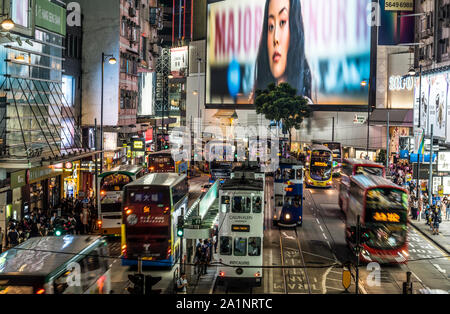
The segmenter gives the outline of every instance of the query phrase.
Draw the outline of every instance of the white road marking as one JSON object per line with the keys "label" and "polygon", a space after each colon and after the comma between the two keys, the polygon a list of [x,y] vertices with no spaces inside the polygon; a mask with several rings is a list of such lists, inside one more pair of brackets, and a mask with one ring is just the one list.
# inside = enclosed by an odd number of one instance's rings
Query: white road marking
{"label": "white road marking", "polygon": [[322,232],[324,231],[322,227],[320,226],[319,226]]}
{"label": "white road marking", "polygon": [[329,278],[326,280],[331,280],[341,282],[343,281],[340,279]]}
{"label": "white road marking", "polygon": [[325,287],[327,288],[337,290],[342,291],[342,288],[338,288],[330,286]]}
{"label": "white road marking", "polygon": [[320,223],[318,219],[316,218],[317,223],[320,225]]}
{"label": "white road marking", "polygon": [[287,239],[294,239],[296,238],[292,236],[288,236],[285,232],[282,232],[283,236]]}
{"label": "white road marking", "polygon": [[327,269],[322,278],[322,294],[326,294],[327,290],[326,283],[327,277],[330,272],[334,272],[335,271],[331,269],[333,268],[331,267]]}
{"label": "white road marking", "polygon": [[446,273],[446,270],[441,268],[438,264],[434,264],[434,263],[431,265],[435,266],[438,270],[439,271],[444,274]]}
{"label": "white road marking", "polygon": [[325,239],[327,240],[327,238],[325,234],[326,233],[322,233]]}
{"label": "white road marking", "polygon": [[317,283],[317,278],[315,277],[313,278],[315,283]]}

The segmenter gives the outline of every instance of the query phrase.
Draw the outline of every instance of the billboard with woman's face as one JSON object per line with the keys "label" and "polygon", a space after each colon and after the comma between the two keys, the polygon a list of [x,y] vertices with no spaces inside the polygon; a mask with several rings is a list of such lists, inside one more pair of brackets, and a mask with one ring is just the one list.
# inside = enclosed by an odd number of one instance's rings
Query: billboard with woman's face
{"label": "billboard with woman's face", "polygon": [[207,63],[206,88],[206,105],[218,107],[233,104],[237,108],[241,105],[252,104],[255,90],[266,88],[268,84],[286,82],[297,89],[298,93],[309,98],[311,103],[333,105],[368,105],[368,87],[361,87],[361,81],[369,79],[370,72],[371,20],[371,0],[226,0],[208,5]]}

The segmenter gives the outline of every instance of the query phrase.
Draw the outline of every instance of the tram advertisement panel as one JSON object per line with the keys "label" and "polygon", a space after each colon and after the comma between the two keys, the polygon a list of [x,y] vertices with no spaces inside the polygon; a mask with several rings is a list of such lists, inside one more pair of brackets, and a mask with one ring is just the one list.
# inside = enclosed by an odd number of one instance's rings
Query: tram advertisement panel
{"label": "tram advertisement panel", "polygon": [[289,1],[249,0],[225,0],[208,5],[207,64],[206,103],[210,106],[220,108],[221,104],[236,106],[253,104],[255,90],[267,88],[268,83],[287,82],[297,89],[298,93],[309,98],[313,104],[342,105],[362,105],[368,102],[368,88],[361,88],[360,82],[370,77],[371,7],[371,0],[293,0]]}

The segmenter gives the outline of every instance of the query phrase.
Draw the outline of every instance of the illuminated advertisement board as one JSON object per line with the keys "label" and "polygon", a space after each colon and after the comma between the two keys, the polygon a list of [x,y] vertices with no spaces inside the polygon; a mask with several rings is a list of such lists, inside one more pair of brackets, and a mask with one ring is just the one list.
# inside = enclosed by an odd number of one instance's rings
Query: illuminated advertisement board
{"label": "illuminated advertisement board", "polygon": [[438,155],[438,171],[443,172],[450,172],[450,152],[439,152]]}
{"label": "illuminated advertisement board", "polygon": [[286,82],[297,89],[298,93],[308,98],[311,103],[327,105],[366,105],[368,101],[368,88],[361,88],[361,81],[370,79],[370,56],[371,34],[370,20],[371,0],[291,0],[272,1],[268,0],[227,0],[208,5],[207,59],[206,102],[207,106],[220,108],[221,105],[233,105],[237,108],[241,105],[253,104],[254,90],[267,88],[268,84]]}
{"label": "illuminated advertisement board", "polygon": [[[422,75],[422,85],[420,89],[420,80],[416,77],[414,96],[414,127],[419,127],[424,129],[427,136],[430,132],[430,128],[428,124],[433,125],[433,137],[446,138],[446,134],[450,136],[450,126],[446,123],[450,115],[450,111],[448,111],[448,105],[450,97],[449,85],[450,79],[450,71],[433,74]],[[420,114],[420,126],[419,123],[419,112]],[[421,91],[421,100],[419,94]]]}
{"label": "illuminated advertisement board", "polygon": [[184,47],[172,48],[171,51],[171,72],[178,72],[187,68],[188,66],[189,61],[188,56],[188,46],[182,46]]}

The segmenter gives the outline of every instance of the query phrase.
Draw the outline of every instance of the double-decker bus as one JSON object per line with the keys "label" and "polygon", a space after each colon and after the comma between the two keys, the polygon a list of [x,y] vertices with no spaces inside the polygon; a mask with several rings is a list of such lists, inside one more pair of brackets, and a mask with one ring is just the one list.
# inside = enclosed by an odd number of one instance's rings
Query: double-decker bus
{"label": "double-decker bus", "polygon": [[[218,225],[219,249],[219,260],[224,264],[219,266],[218,284],[232,286],[236,285],[261,286],[263,274],[262,270],[263,260],[263,237],[264,215],[264,195],[263,180],[257,179],[249,179],[244,177],[238,178],[228,179],[220,188],[219,193],[219,221]],[[241,267],[243,266],[255,266],[253,267]]]}
{"label": "double-decker bus", "polygon": [[88,235],[66,235],[60,237],[54,236],[34,237],[0,254],[0,294],[111,294],[110,262],[107,257],[109,254],[106,241],[103,237]]}
{"label": "double-decker bus", "polygon": [[273,219],[273,224],[276,225],[286,227],[294,227],[298,225],[302,225],[303,201],[303,184],[304,168],[302,164],[295,159],[281,159],[280,162],[279,167],[274,174],[274,195],[275,203]]}
{"label": "double-decker bus", "polygon": [[177,227],[178,217],[187,211],[189,186],[187,176],[183,174],[169,173],[151,173],[125,186],[124,191],[122,230],[122,265],[136,265],[138,257],[142,257],[142,266],[159,266],[172,267],[180,255],[179,248],[182,239],[177,234]]}
{"label": "double-decker bus", "polygon": [[336,174],[341,173],[342,167],[341,162],[342,164],[342,144],[338,142],[329,141],[323,140],[312,140],[312,144],[322,145],[327,147],[332,151],[333,161],[333,174]]}
{"label": "double-decker bus", "polygon": [[107,235],[120,236],[121,222],[122,197],[123,187],[127,184],[139,178],[144,175],[145,170],[142,166],[132,165],[122,165],[104,172],[98,176],[99,187],[98,216],[97,224],[99,228],[100,234]]}
{"label": "double-decker bus", "polygon": [[178,161],[174,161],[171,150],[163,150],[161,151],[148,153],[147,162],[148,169],[150,173],[158,173],[171,172],[187,174],[188,172],[189,165],[188,161],[182,160]]}
{"label": "double-decker bus", "polygon": [[332,167],[333,159],[331,150],[325,146],[321,145],[312,145],[308,150],[308,161],[305,174],[306,179],[306,183],[308,187],[323,187],[330,188],[332,183]]}
{"label": "double-decker bus", "polygon": [[362,245],[360,256],[361,261],[366,262],[391,263],[406,263],[408,259],[407,226],[408,195],[406,190],[394,184],[388,180],[380,176],[368,175],[356,175],[351,177],[350,184],[348,209],[345,222],[345,233],[347,242],[352,249],[356,245],[352,241],[352,233],[356,233],[357,221],[357,217],[360,216],[360,225],[363,229],[367,239]]}
{"label": "double-decker bus", "polygon": [[355,175],[360,174],[369,174],[377,176],[385,177],[385,167],[378,163],[363,159],[359,159],[347,158],[342,161],[342,174],[339,187],[339,205],[342,211],[345,213],[347,212],[348,200],[350,184],[350,178]]}

